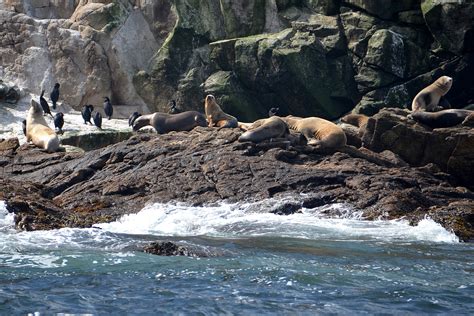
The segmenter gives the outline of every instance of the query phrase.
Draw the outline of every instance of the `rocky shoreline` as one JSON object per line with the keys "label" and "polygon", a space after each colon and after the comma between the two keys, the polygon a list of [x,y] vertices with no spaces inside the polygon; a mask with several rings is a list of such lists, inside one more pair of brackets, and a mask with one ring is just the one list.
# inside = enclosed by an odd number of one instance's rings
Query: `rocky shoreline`
{"label": "rocky shoreline", "polygon": [[148,203],[178,201],[196,205],[204,205],[222,201],[250,201],[304,194],[298,202],[290,202],[274,212],[282,215],[297,212],[303,207],[314,207],[335,203],[345,203],[362,212],[365,219],[388,219],[405,218],[414,224],[428,216],[456,234],[462,241],[472,241],[474,237],[474,183],[473,178],[474,146],[470,145],[474,138],[472,128],[462,126],[453,128],[432,130],[406,118],[407,112],[396,110],[384,110],[370,119],[365,130],[361,131],[364,148],[347,147],[335,152],[320,152],[309,146],[289,146],[276,143],[258,144],[240,143],[236,140],[242,132],[238,129],[215,129],[198,127],[189,132],[173,132],[163,135],[139,133],[124,141],[99,149],[83,153],[77,152],[47,154],[26,144],[21,146],[14,142],[4,145],[0,165],[1,200],[5,200],[9,211],[16,214],[16,228],[22,230],[54,229],[64,227],[90,227],[96,223],[114,221],[124,214],[137,213]]}

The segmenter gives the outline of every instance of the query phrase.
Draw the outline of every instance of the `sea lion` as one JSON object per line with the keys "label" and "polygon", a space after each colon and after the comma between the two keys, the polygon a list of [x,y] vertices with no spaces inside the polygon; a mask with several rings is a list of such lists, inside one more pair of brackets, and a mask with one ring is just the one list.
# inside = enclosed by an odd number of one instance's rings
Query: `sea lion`
{"label": "sea lion", "polygon": [[210,127],[215,127],[213,126],[228,128],[235,128],[238,126],[238,122],[236,118],[222,111],[221,107],[217,103],[215,97],[212,95],[207,95],[205,99],[205,113]]}
{"label": "sea lion", "polygon": [[338,148],[346,145],[347,139],[345,134],[342,128],[331,122],[321,118],[315,117],[302,118],[291,116],[282,117],[282,120],[286,122],[289,128],[297,131],[304,135],[308,140],[308,145],[312,145],[316,147],[325,148]]}
{"label": "sea lion", "polygon": [[47,123],[43,116],[43,111],[41,106],[36,101],[32,100],[31,102],[31,106],[28,112],[26,121],[26,135],[27,141],[31,141],[34,145],[45,150],[50,153],[58,150],[59,146],[59,139],[53,129],[50,128]]}
{"label": "sea lion", "polygon": [[367,124],[369,117],[365,115],[361,114],[355,114],[351,113],[351,114],[346,115],[341,118],[341,122],[349,124],[360,128],[364,128]]}
{"label": "sea lion", "polygon": [[204,115],[196,111],[186,111],[181,113],[175,114],[169,114],[160,112],[156,112],[152,114],[144,115],[137,117],[133,123],[133,130],[136,131],[143,127],[147,126],[151,126],[160,134],[164,134],[173,131],[189,131],[198,126],[206,127],[207,123]]}
{"label": "sea lion", "polygon": [[447,94],[450,89],[452,85],[452,78],[447,76],[443,76],[438,78],[435,82],[421,90],[415,97],[412,102],[412,111],[423,111],[432,112],[444,109],[439,105],[441,97]]}
{"label": "sea lion", "polygon": [[428,126],[432,128],[442,128],[454,126],[463,123],[470,116],[474,115],[474,111],[461,109],[449,109],[436,112],[426,112],[424,111],[412,112],[408,117],[413,119],[418,122]]}
{"label": "sea lion", "polygon": [[59,98],[60,93],[59,91],[60,85],[59,83],[55,83],[53,90],[50,94],[50,98],[53,104],[53,109],[56,109],[56,104]]}
{"label": "sea lion", "polygon": [[105,115],[109,118],[107,119],[110,120],[113,114],[113,107],[111,103],[109,98],[108,97],[104,97],[104,104],[103,102],[104,107],[104,111]]}
{"label": "sea lion", "polygon": [[284,137],[289,134],[289,130],[287,125],[281,118],[276,116],[273,116],[267,119],[261,119],[256,121],[248,127],[248,130],[239,137],[237,141],[243,142],[248,141],[257,143],[269,139],[276,138],[280,138]]}

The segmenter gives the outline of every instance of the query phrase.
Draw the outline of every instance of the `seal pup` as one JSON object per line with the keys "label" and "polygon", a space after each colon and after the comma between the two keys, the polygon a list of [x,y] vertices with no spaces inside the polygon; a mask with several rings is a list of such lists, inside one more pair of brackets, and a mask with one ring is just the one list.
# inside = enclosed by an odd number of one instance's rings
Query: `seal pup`
{"label": "seal pup", "polygon": [[291,116],[282,117],[282,120],[286,122],[289,128],[297,131],[304,135],[308,140],[308,145],[312,145],[321,148],[337,148],[345,146],[347,143],[347,138],[342,128],[331,122],[322,118],[314,117],[303,118],[297,117],[289,115]]}
{"label": "seal pup", "polygon": [[268,117],[271,117],[277,115],[278,111],[279,111],[279,107],[272,107],[268,112]]}
{"label": "seal pup", "polygon": [[54,122],[55,128],[57,128],[58,129],[60,134],[62,134],[63,133],[62,128],[64,124],[64,114],[61,112],[59,112],[55,114],[54,118]]}
{"label": "seal pup", "polygon": [[205,99],[205,113],[210,127],[214,127],[214,126],[226,128],[234,128],[238,127],[238,122],[236,118],[222,111],[221,107],[217,103],[215,97],[212,95],[207,95]]}
{"label": "seal pup", "polygon": [[133,131],[136,131],[143,127],[148,126],[152,126],[159,134],[163,134],[167,133],[171,131],[189,131],[198,126],[206,127],[207,123],[204,115],[196,111],[186,111],[181,113],[175,114],[169,114],[160,112],[156,112],[152,114],[144,115],[137,117],[133,123]]}
{"label": "seal pup", "polygon": [[31,106],[28,112],[26,122],[26,135],[27,141],[31,141],[34,145],[45,150],[50,153],[59,150],[59,139],[53,129],[50,128],[47,123],[43,116],[43,111],[41,106],[36,101],[32,100],[31,102]]}
{"label": "seal pup", "polygon": [[100,129],[102,129],[101,124],[102,126],[102,114],[101,116],[100,112],[96,112],[93,118],[93,119],[95,126],[96,126]]}
{"label": "seal pup", "polygon": [[171,100],[170,103],[170,105],[168,113],[171,114],[176,114],[180,113],[180,111],[177,107],[176,101],[175,100]]}
{"label": "seal pup", "polygon": [[108,97],[104,97],[104,104],[103,102],[104,107],[104,111],[105,115],[109,118],[107,119],[110,120],[113,114],[113,107],[111,103],[109,98]]}
{"label": "seal pup", "polygon": [[59,83],[55,83],[53,90],[50,94],[50,98],[53,104],[52,108],[55,109],[56,109],[56,104],[59,98],[60,91],[59,93],[60,84]]}
{"label": "seal pup", "polygon": [[40,104],[45,115],[48,114],[52,117],[54,116],[52,115],[48,104],[45,98],[44,99],[44,94],[45,90],[42,90],[40,97]]}
{"label": "seal pup", "polygon": [[470,115],[474,115],[474,111],[461,109],[449,109],[436,112],[428,112],[422,111],[412,112],[408,117],[418,122],[428,126],[432,128],[442,128],[451,127],[463,123]]}
{"label": "seal pup", "polygon": [[129,117],[128,122],[129,126],[132,126],[134,122],[137,118],[141,116],[141,114],[137,112],[133,112]]}
{"label": "seal pup", "polygon": [[346,115],[341,118],[341,122],[349,124],[355,126],[359,128],[365,128],[369,119],[369,117],[365,115],[361,114],[355,114],[351,113],[351,114]]}
{"label": "seal pup", "polygon": [[84,120],[84,124],[88,124],[86,123],[88,122],[92,125],[91,119],[92,113],[94,109],[93,105],[86,105],[84,106],[83,107],[81,113]]}
{"label": "seal pup", "polygon": [[412,112],[419,111],[433,112],[444,109],[439,105],[441,97],[447,94],[451,87],[453,82],[452,78],[447,76],[443,76],[438,78],[435,82],[421,90],[415,97],[412,102]]}
{"label": "seal pup", "polygon": [[269,117],[271,118],[257,120],[253,124],[249,126],[247,131],[241,135],[238,139],[239,142],[243,142],[248,141],[256,143],[266,140],[274,138],[283,138],[289,134],[289,130],[287,125],[280,117],[276,116]]}

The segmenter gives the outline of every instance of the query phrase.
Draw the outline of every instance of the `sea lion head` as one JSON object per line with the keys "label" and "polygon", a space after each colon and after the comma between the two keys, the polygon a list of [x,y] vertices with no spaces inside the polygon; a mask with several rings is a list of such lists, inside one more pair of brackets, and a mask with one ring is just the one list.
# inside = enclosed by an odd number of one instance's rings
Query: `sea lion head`
{"label": "sea lion head", "polygon": [[216,102],[216,100],[214,96],[210,94],[206,96],[205,101],[207,103],[212,102]]}
{"label": "sea lion head", "polygon": [[35,114],[43,114],[43,110],[39,103],[32,99],[31,102],[30,113]]}
{"label": "sea lion head", "polygon": [[442,76],[435,81],[436,86],[440,88],[444,93],[445,94],[449,91],[452,85],[453,81],[453,80],[451,77],[447,76]]}

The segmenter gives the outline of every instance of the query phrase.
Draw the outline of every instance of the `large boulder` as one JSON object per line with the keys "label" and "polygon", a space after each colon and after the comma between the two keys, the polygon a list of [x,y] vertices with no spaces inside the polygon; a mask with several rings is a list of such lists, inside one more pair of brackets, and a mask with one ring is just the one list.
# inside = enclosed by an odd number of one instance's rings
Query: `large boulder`
{"label": "large boulder", "polygon": [[458,55],[470,52],[474,52],[474,3],[471,1],[447,0],[423,0],[421,6],[424,18],[428,27],[435,38],[441,45],[441,47],[449,51]]}
{"label": "large boulder", "polygon": [[414,8],[419,4],[419,0],[345,0],[345,4],[346,3],[350,5],[361,9],[371,14],[384,19],[390,19],[396,17],[398,13],[402,11],[406,11],[410,10]]}
{"label": "large boulder", "polygon": [[423,166],[432,163],[436,164],[442,171],[452,174],[459,184],[474,188],[474,130],[469,127],[459,127],[432,129],[422,125],[407,117],[410,112],[405,110],[392,110],[386,109],[381,111],[369,120],[363,138],[364,146],[377,152],[389,150],[397,154],[412,166]]}

